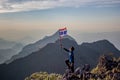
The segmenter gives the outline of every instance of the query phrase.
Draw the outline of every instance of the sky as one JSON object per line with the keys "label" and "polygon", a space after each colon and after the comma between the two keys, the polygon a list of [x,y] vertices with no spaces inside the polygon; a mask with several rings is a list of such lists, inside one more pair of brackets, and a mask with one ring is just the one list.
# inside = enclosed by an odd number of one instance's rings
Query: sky
{"label": "sky", "polygon": [[3,38],[13,40],[17,40],[22,38],[31,36],[34,37],[36,36],[42,38],[40,37],[44,37],[47,34],[52,34],[58,30],[60,28],[65,27],[69,30],[70,34],[73,34],[73,30],[74,32],[76,31],[82,33],[110,32],[119,32],[120,30],[120,0],[0,0],[0,38]]}

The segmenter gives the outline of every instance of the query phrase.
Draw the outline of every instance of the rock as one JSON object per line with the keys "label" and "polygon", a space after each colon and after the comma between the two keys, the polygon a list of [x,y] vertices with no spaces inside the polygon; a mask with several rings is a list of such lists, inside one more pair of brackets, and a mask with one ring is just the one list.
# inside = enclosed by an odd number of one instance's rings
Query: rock
{"label": "rock", "polygon": [[26,78],[25,80],[120,80],[120,58],[116,59],[113,59],[113,57],[108,58],[110,57],[108,55],[106,59],[106,56],[101,56],[99,60],[98,64],[96,68],[92,69],[92,71],[90,71],[90,65],[88,64],[86,64],[81,67],[77,67],[74,72],[74,73],[70,70],[72,69],[66,69],[64,74],[63,75],[52,73],[50,74],[42,72],[38,73],[40,72],[32,74],[31,76]]}

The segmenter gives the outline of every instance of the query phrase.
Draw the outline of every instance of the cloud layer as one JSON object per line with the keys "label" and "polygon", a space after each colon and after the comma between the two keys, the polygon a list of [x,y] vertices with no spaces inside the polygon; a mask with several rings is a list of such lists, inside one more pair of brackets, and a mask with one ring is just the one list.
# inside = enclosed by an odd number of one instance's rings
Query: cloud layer
{"label": "cloud layer", "polygon": [[27,11],[36,10],[48,9],[60,7],[81,7],[88,6],[103,7],[110,7],[119,6],[120,4],[120,0],[0,0],[0,13],[15,12]]}

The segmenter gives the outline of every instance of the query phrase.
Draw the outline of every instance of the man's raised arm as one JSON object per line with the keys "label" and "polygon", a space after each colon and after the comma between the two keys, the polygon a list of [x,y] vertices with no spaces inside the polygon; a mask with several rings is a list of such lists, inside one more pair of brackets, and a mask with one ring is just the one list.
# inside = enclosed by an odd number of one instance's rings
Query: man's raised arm
{"label": "man's raised arm", "polygon": [[69,52],[69,50],[65,48],[62,48],[66,51]]}

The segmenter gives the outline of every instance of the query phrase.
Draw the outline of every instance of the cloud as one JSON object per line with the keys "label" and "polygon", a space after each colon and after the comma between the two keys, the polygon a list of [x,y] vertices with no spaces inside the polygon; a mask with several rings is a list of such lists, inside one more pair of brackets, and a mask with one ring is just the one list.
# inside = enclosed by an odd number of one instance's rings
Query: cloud
{"label": "cloud", "polygon": [[81,7],[88,6],[103,7],[118,6],[120,5],[120,0],[1,0],[0,3],[0,13],[13,12],[29,11],[33,10],[37,10],[48,9],[62,7]]}

